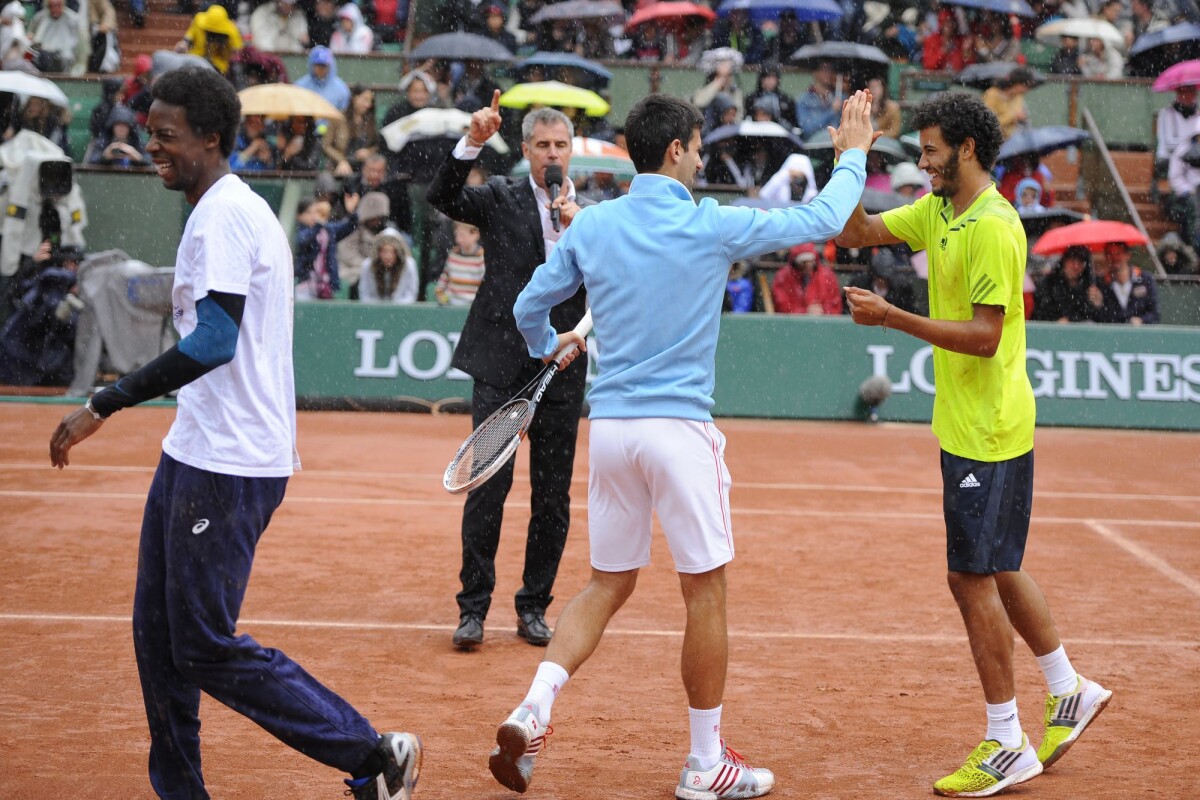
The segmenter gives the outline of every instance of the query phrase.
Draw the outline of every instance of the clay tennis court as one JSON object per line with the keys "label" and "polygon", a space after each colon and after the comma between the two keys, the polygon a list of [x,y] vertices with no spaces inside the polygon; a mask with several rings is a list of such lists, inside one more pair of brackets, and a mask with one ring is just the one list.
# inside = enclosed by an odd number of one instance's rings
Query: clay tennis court
{"label": "clay tennis court", "polygon": [[[718,420],[727,437],[737,558],[729,570],[731,659],[723,728],[730,745],[777,774],[778,798],[930,797],[932,781],[960,765],[984,730],[982,697],[945,574],[936,442],[926,426]],[[542,653],[515,636],[511,596],[518,588],[528,493],[524,458],[509,505],[485,647],[471,654],[453,651],[461,500],[441,490],[440,472],[469,428],[469,416],[305,412],[298,417],[303,466],[260,546],[240,629],[284,650],[358,706],[378,728],[417,731],[427,747],[417,798],[500,800],[517,796],[494,783],[485,764],[496,726],[523,696]],[[0,408],[0,798],[148,798],[146,730],[129,625],[142,506],[173,408],[125,410],[74,452],[63,473],[48,468],[48,440],[64,406],[4,403]],[[1038,432],[1036,496],[1027,565],[1045,589],[1076,668],[1115,691],[1113,703],[1075,749],[1047,773],[1006,796],[1029,798],[1190,798],[1200,790],[1200,434],[1044,428]],[[638,591],[556,705],[552,735],[527,798],[671,798],[688,745],[685,698],[677,674],[684,611],[665,544],[659,536]],[[331,798],[341,796],[340,775],[287,749],[248,721],[205,697],[202,708],[205,775],[213,798]],[[577,464],[573,526],[548,621],[587,580],[586,422]],[[1045,684],[1029,652],[1017,642],[1018,700],[1025,729],[1039,740]]]}

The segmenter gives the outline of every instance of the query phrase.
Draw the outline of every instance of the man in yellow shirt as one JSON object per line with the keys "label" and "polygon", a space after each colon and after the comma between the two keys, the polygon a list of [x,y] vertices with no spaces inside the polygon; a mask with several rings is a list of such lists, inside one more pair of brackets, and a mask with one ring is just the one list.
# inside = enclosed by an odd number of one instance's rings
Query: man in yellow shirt
{"label": "man in yellow shirt", "polygon": [[[998,119],[979,99],[959,92],[930,97],[915,110],[912,123],[919,130],[922,154],[919,166],[929,174],[933,192],[911,205],[870,217],[859,207],[836,242],[844,248],[905,243],[928,254],[930,318],[904,312],[872,292],[851,287],[845,290],[855,323],[897,329],[932,344],[936,390],[932,428],[940,443],[949,586],[962,614],[987,705],[988,733],[961,768],[933,784],[937,795],[986,797],[1032,778],[1063,755],[1108,702],[1112,692],[1077,674],[1069,661],[1040,588],[1021,567],[1032,506],[1035,403],[1027,372],[1022,286],[1027,242],[1016,210],[996,190],[989,173],[1003,139]],[[1017,712],[1012,661],[1014,627],[1035,654],[1049,686],[1042,744],[1035,752],[1022,730]]]}
{"label": "man in yellow shirt", "polygon": [[1009,139],[1019,126],[1029,124],[1029,116],[1024,97],[1036,82],[1033,71],[1026,67],[1015,67],[1007,77],[999,81],[998,85],[987,89],[982,98],[985,105],[997,115],[1004,140]]}

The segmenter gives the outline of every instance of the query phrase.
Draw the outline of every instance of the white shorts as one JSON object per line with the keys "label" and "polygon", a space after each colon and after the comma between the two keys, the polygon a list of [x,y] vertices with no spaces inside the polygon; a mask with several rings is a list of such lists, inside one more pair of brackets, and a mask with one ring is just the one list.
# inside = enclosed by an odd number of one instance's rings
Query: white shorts
{"label": "white shorts", "polygon": [[670,418],[604,419],[590,421],[588,513],[591,565],[599,571],[618,572],[641,568],[650,563],[652,513],[657,512],[674,559],[677,572],[696,574],[710,571],[734,559],[734,547],[729,507],[730,475],[724,462],[725,438],[712,423]]}

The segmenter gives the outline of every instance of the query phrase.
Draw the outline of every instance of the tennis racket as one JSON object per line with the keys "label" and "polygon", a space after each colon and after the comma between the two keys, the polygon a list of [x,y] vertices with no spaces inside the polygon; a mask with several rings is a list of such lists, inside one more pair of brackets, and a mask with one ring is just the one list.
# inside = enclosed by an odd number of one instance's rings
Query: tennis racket
{"label": "tennis racket", "polygon": [[[562,359],[577,347],[573,344],[563,348],[536,378],[515,397],[484,420],[460,447],[444,473],[443,486],[449,492],[455,494],[471,490],[485,482],[512,458],[528,431],[539,403],[551,381],[560,370]],[[590,308],[574,330],[584,338],[593,327]],[[530,398],[521,397],[531,387],[535,387]]]}

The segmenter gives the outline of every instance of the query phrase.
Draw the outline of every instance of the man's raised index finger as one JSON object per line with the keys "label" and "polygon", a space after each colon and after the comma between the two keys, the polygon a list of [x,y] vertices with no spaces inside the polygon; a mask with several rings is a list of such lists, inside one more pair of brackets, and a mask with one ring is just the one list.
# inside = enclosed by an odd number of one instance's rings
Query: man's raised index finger
{"label": "man's raised index finger", "polygon": [[496,113],[498,113],[501,91],[497,88],[494,92],[491,105],[491,110]]}

